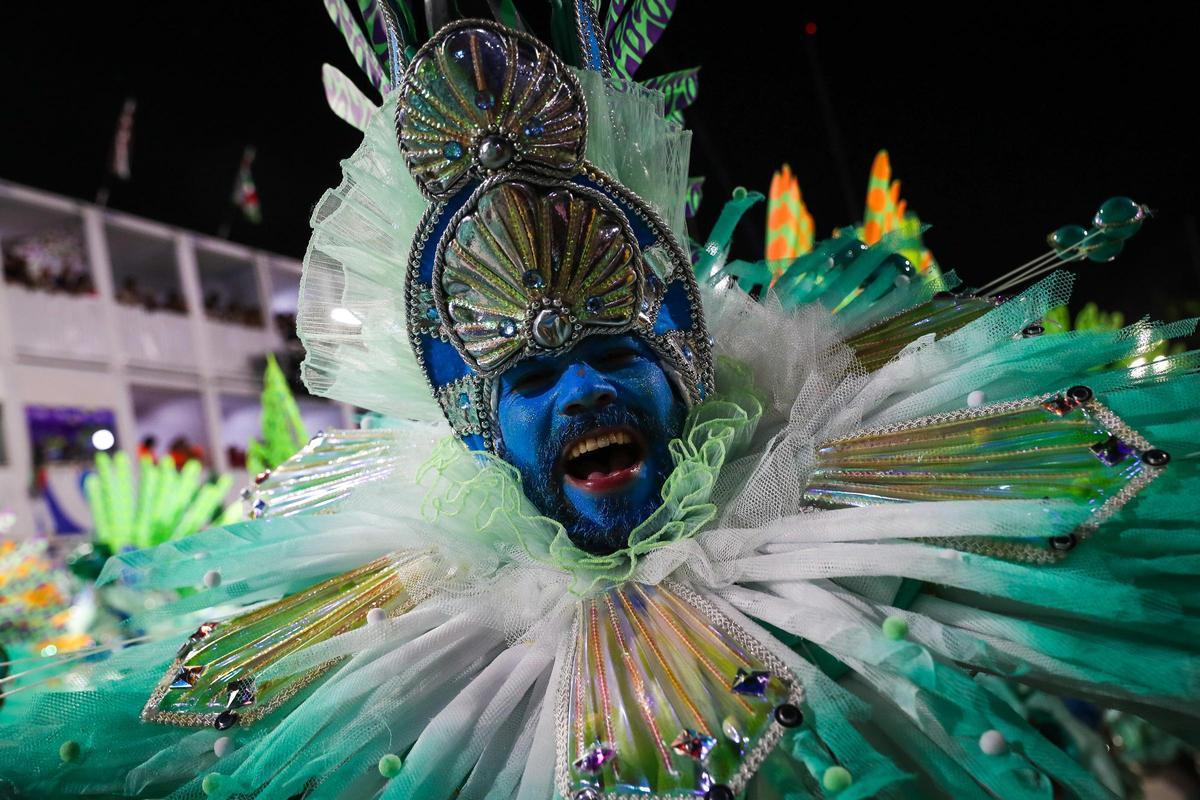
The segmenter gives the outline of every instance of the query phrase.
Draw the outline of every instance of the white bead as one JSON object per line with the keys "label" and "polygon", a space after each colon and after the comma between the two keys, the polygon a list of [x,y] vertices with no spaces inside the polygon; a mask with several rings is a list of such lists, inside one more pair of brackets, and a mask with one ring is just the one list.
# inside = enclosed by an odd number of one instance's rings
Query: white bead
{"label": "white bead", "polygon": [[211,570],[206,572],[203,578],[204,585],[209,588],[217,588],[221,583],[222,578],[220,572],[216,570]]}
{"label": "white bead", "polygon": [[213,752],[218,758],[222,758],[233,750],[233,742],[231,738],[227,736],[223,736],[214,741],[213,748]]}
{"label": "white bead", "polygon": [[992,729],[983,733],[979,740],[979,747],[984,754],[993,756],[1002,754],[1007,750],[1007,743],[1003,735],[998,730]]}
{"label": "white bead", "polygon": [[983,405],[986,399],[986,396],[984,392],[980,390],[974,390],[969,393],[967,397],[967,406],[973,408]]}
{"label": "white bead", "polygon": [[367,624],[373,625],[383,622],[386,618],[386,614],[382,608],[372,608],[367,613],[366,618]]}

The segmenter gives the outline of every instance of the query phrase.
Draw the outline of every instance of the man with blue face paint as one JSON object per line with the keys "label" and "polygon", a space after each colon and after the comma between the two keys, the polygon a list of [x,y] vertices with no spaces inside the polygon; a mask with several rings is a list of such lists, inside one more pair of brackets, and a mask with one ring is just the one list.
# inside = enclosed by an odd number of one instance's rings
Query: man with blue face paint
{"label": "man with blue face paint", "polygon": [[[611,554],[631,544],[631,533],[663,503],[662,486],[675,467],[668,444],[680,435],[688,411],[712,390],[711,348],[690,258],[669,226],[641,198],[597,172],[582,158],[581,139],[560,143],[556,178],[542,177],[528,161],[520,168],[501,165],[446,178],[444,157],[425,172],[414,155],[413,173],[431,195],[448,201],[437,208],[458,208],[447,220],[430,214],[418,234],[408,276],[409,334],[418,361],[449,423],[468,448],[498,456],[518,471],[525,496],[544,515],[562,523],[572,544],[593,555]],[[401,142],[404,146],[405,117],[402,109]]]}
{"label": "man with blue face paint", "polygon": [[661,503],[659,491],[672,465],[667,443],[679,435],[685,409],[653,352],[633,336],[597,336],[585,340],[564,356],[529,359],[508,370],[499,381],[498,417],[505,446],[505,458],[520,471],[528,497],[546,514],[562,522],[575,545],[592,553],[607,553],[624,546],[631,531]]}

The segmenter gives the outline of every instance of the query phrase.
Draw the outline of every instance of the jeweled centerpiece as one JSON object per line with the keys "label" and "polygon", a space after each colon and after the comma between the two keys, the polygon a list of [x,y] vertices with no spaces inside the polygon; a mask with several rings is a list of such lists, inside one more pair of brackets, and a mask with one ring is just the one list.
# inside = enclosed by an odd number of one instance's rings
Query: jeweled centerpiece
{"label": "jeweled centerpiece", "polygon": [[448,315],[451,337],[482,374],[496,370],[527,347],[556,351],[592,331],[617,332],[634,324],[642,296],[640,251],[622,216],[606,198],[577,185],[542,185],[529,181],[515,181],[484,188],[455,227],[435,278],[435,290]]}

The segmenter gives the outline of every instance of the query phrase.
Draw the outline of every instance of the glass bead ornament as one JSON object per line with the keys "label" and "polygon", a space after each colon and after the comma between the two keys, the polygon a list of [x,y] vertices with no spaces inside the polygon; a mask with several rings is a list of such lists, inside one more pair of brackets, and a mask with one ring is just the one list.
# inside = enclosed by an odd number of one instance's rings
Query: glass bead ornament
{"label": "glass bead ornament", "polygon": [[1111,198],[1103,203],[1093,218],[1093,224],[1105,238],[1113,240],[1124,240],[1138,232],[1147,214],[1146,208],[1129,198],[1120,196]]}

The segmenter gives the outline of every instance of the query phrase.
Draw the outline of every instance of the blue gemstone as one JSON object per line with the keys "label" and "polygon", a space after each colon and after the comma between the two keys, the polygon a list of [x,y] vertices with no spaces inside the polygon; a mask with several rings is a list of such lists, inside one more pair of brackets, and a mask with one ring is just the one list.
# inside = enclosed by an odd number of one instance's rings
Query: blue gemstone
{"label": "blue gemstone", "polygon": [[594,316],[600,314],[604,308],[604,302],[600,297],[592,296],[585,301],[585,307],[588,313]]}
{"label": "blue gemstone", "polygon": [[467,56],[467,50],[460,48],[454,51],[453,55],[455,59],[460,61],[465,60]]}
{"label": "blue gemstone", "polygon": [[606,764],[615,758],[616,754],[615,750],[602,744],[597,743],[573,763],[573,767],[578,771],[595,774],[600,772]]}
{"label": "blue gemstone", "polygon": [[1131,456],[1134,452],[1133,448],[1128,444],[1115,436],[1110,436],[1108,440],[1091,446],[1091,450],[1100,461],[1108,466],[1115,466]]}
{"label": "blue gemstone", "polygon": [[523,128],[523,132],[526,137],[533,137],[541,135],[545,132],[545,127],[539,119],[535,118],[531,118]]}
{"label": "blue gemstone", "polygon": [[516,330],[517,328],[515,322],[511,319],[506,318],[499,323],[499,330],[502,335],[510,338],[516,334]]}
{"label": "blue gemstone", "polygon": [[760,697],[764,696],[770,680],[771,673],[766,671],[754,671],[748,672],[742,669],[738,669],[737,674],[731,686],[731,690],[735,693]]}
{"label": "blue gemstone", "polygon": [[495,99],[491,92],[487,91],[479,91],[475,97],[475,105],[482,110],[489,110],[495,105]]}
{"label": "blue gemstone", "polygon": [[641,302],[641,311],[648,311],[650,304],[648,300],[644,299]]}
{"label": "blue gemstone", "polygon": [[458,396],[458,403],[461,409],[468,409],[471,405],[471,401],[468,392],[461,392]]}
{"label": "blue gemstone", "polygon": [[444,143],[442,150],[444,157],[451,161],[457,161],[463,156],[464,150],[462,145],[457,141],[452,140]]}
{"label": "blue gemstone", "polygon": [[425,312],[425,316],[428,320],[433,321],[437,321],[439,317],[437,309],[434,307],[429,307]]}
{"label": "blue gemstone", "polygon": [[681,349],[684,356],[688,361],[691,361],[693,357],[693,352],[689,345],[684,344]]}
{"label": "blue gemstone", "polygon": [[538,271],[534,270],[526,270],[522,276],[522,282],[527,288],[538,289],[544,287],[544,279]]}

